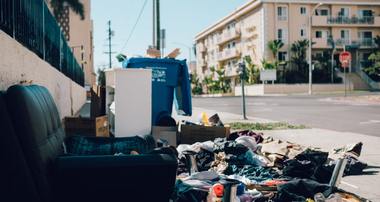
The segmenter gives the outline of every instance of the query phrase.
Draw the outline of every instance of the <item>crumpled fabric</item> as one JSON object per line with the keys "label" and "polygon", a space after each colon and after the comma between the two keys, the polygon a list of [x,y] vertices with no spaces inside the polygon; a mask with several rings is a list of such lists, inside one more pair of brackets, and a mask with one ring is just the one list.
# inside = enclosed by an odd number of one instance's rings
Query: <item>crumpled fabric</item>
{"label": "crumpled fabric", "polygon": [[264,158],[254,153],[253,151],[249,150],[243,154],[237,156],[233,155],[229,155],[227,158],[227,160],[228,164],[237,165],[251,165],[258,166],[263,167],[261,166],[266,166],[267,162]]}
{"label": "crumpled fabric", "polygon": [[278,192],[275,198],[274,197],[274,201],[282,202],[287,201],[306,201],[307,198],[314,198],[314,195],[318,193],[323,193],[324,196],[328,196],[333,193],[333,188],[326,184],[322,184],[312,180],[306,179],[294,179],[282,185],[278,185]]}
{"label": "crumpled fabric", "polygon": [[234,141],[226,141],[226,139],[224,138],[216,138],[214,141],[214,153],[225,152],[223,153],[228,154],[239,155],[245,153],[248,149],[247,147]]}
{"label": "crumpled fabric", "polygon": [[248,179],[251,180],[251,183],[259,183],[265,181],[269,179],[272,179],[280,177],[279,173],[273,169],[272,168],[260,167],[250,165],[240,166],[235,165],[231,165],[225,170],[224,174],[227,175],[236,175],[243,176]]}
{"label": "crumpled fabric", "polygon": [[215,160],[212,162],[210,170],[212,170],[220,174],[224,172],[227,169],[228,165],[227,161],[226,160],[226,154],[224,152],[220,152],[215,155]]}
{"label": "crumpled fabric", "polygon": [[237,143],[245,146],[251,150],[255,152],[257,149],[257,144],[254,138],[250,136],[242,136],[240,137],[239,137],[235,140]]}
{"label": "crumpled fabric", "polygon": [[[214,160],[214,153],[203,149],[200,149],[195,155],[198,171],[206,171],[210,169],[212,164]],[[186,158],[184,155],[180,155],[178,163],[177,173],[179,174],[181,173],[188,172],[188,170],[186,164]]]}
{"label": "crumpled fabric", "polygon": [[[174,202],[194,202],[205,201],[207,198],[208,192],[206,192],[194,189],[194,187],[185,183],[181,180],[177,180],[171,198],[173,201]],[[155,197],[153,196],[152,196],[153,198]]]}
{"label": "crumpled fabric", "polygon": [[240,131],[234,132],[230,134],[227,140],[235,140],[240,137],[245,136],[253,137],[254,138],[256,143],[258,144],[263,142],[264,138],[263,137],[263,133],[256,133],[252,131],[248,130],[243,130],[245,131]]}

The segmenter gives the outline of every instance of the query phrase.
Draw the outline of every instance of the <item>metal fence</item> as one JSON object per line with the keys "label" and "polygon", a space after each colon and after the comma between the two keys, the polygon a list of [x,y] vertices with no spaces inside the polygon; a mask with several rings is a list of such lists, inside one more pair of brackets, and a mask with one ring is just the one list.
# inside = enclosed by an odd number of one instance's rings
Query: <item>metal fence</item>
{"label": "metal fence", "polygon": [[335,17],[333,16],[329,16],[327,19],[328,24],[374,24],[375,20],[375,17],[371,16],[357,17],[351,17],[339,16]]}
{"label": "metal fence", "polygon": [[83,70],[75,58],[70,47],[69,47],[59,26],[55,18],[51,13],[44,0],[0,0],[0,29],[12,37],[58,70],[77,83],[82,86],[84,86],[84,74]]}

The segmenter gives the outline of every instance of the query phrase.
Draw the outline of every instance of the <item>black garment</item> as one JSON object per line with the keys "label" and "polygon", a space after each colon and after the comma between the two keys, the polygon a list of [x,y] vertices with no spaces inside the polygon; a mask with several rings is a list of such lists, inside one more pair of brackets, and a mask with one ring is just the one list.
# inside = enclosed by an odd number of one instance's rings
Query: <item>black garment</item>
{"label": "black garment", "polygon": [[286,160],[284,163],[283,175],[294,178],[303,178],[312,179],[317,181],[321,183],[328,183],[331,177],[332,173],[327,169],[324,166],[328,158],[328,152],[316,151],[308,149],[303,152],[295,157],[295,158],[290,160]]}
{"label": "black garment", "polygon": [[240,176],[244,176],[249,179],[253,181],[260,182],[277,178],[280,176],[277,172],[271,168],[259,167],[248,165],[245,166],[229,165],[223,174],[227,175],[231,175],[235,174]]}
{"label": "black garment", "polygon": [[321,184],[315,181],[306,179],[295,179],[282,185],[278,185],[278,193],[274,200],[275,201],[283,202],[286,201],[306,201],[307,198],[313,198],[316,193],[323,193],[326,197],[333,193],[333,189],[329,186],[325,184]]}
{"label": "black garment", "polygon": [[[344,176],[355,175],[359,175],[363,174],[363,170],[369,166],[365,163],[361,162],[354,157],[350,156],[346,156],[345,158],[347,158],[347,163],[344,172]],[[336,162],[332,163],[327,165],[325,165],[325,169],[332,173],[336,164]]]}
{"label": "black garment", "polygon": [[234,141],[226,141],[226,139],[224,138],[218,138],[214,140],[214,153],[225,152],[225,154],[227,154],[240,155],[245,153],[249,150],[246,146],[239,144]]}

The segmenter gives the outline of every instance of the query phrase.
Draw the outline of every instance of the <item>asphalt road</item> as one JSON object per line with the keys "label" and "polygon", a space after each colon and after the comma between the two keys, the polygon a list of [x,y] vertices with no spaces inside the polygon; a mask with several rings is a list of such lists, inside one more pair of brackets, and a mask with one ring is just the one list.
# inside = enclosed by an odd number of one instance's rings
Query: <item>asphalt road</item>
{"label": "asphalt road", "polygon": [[[291,96],[273,96],[251,97],[247,97],[246,101],[247,111],[247,116],[261,118],[270,119],[276,121],[283,121],[294,124],[303,124],[309,127],[326,129],[344,132],[351,132],[380,137],[380,105],[366,103],[344,102],[334,102],[328,101],[329,98],[337,96],[325,95],[316,95],[312,96],[302,95],[293,95]],[[224,112],[239,114],[241,113],[241,97],[223,97],[221,98],[193,98],[193,106],[203,108]]]}

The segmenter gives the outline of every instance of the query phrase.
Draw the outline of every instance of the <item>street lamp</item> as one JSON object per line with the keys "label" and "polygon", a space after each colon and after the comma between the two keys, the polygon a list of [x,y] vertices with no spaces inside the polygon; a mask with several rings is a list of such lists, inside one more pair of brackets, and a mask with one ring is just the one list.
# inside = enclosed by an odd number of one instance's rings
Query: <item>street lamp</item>
{"label": "street lamp", "polygon": [[192,47],[189,46],[183,43],[176,42],[172,43],[175,44],[183,46],[187,48],[188,48],[189,54],[189,58],[188,65],[190,69],[191,61],[191,53]]}
{"label": "street lamp", "polygon": [[308,92],[310,96],[312,93],[312,33],[311,35],[312,29],[312,20],[313,14],[317,8],[324,4],[323,3],[319,3],[311,10],[309,18],[309,49],[308,53],[309,65],[309,90]]}

